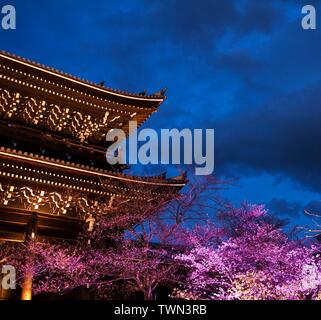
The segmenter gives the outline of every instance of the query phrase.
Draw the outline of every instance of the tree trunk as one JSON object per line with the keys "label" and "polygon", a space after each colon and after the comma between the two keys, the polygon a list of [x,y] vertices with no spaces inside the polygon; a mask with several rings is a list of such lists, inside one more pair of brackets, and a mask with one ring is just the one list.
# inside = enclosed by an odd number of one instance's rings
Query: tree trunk
{"label": "tree trunk", "polygon": [[144,300],[153,300],[153,295],[152,290],[153,289],[149,288],[148,289],[143,291],[144,293]]}

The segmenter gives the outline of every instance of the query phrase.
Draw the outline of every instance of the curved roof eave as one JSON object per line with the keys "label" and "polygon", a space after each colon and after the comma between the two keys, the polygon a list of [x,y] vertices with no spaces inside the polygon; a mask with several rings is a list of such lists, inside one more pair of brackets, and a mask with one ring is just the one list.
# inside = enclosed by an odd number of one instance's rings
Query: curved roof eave
{"label": "curved roof eave", "polygon": [[8,148],[0,147],[0,155],[11,158],[28,162],[32,162],[37,163],[41,165],[47,165],[59,169],[63,169],[76,172],[93,175],[99,177],[130,182],[147,185],[159,186],[168,187],[179,187],[181,188],[185,186],[187,182],[173,179],[159,179],[144,177],[138,177],[124,174],[120,173],[116,173],[105,170],[95,170],[94,168],[86,166],[78,165],[74,163],[69,164],[62,160],[58,161],[53,159],[41,156],[29,154],[25,152],[21,152]]}
{"label": "curved roof eave", "polygon": [[165,100],[166,96],[158,96],[154,95],[144,96],[104,87],[102,87],[96,84],[80,78],[64,73],[60,71],[26,59],[0,50],[0,57],[29,67],[49,74],[85,87],[87,88],[96,90],[100,92],[115,96],[122,98],[132,99],[138,101],[145,101],[156,102],[160,104]]}

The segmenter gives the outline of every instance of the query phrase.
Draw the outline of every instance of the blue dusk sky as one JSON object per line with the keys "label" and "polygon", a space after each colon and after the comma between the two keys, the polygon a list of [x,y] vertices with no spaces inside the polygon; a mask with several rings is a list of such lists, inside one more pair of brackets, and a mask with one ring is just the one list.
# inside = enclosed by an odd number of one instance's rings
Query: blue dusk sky
{"label": "blue dusk sky", "polygon": [[[308,223],[303,213],[305,207],[320,211],[321,170],[321,1],[275,0],[145,0],[93,0],[89,1],[59,0],[0,0],[0,5],[11,4],[17,8],[17,29],[9,31],[0,30],[1,49],[95,82],[105,81],[106,86],[131,92],[147,91],[153,93],[164,87],[168,88],[166,101],[144,126],[152,128],[215,128],[215,172],[220,177],[237,179],[234,186],[222,194],[236,203],[246,200],[253,203],[264,203],[273,212],[295,224]],[[301,26],[301,9],[304,4],[314,4],[317,10],[317,30],[303,30]],[[148,173],[159,173],[163,168],[149,166]]]}

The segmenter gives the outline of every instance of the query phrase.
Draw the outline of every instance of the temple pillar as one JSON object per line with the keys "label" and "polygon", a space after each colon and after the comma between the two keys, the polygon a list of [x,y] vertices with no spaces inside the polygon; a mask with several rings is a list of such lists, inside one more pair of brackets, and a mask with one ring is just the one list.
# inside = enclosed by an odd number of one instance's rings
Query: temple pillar
{"label": "temple pillar", "polygon": [[[34,256],[32,252],[27,252],[26,261],[26,268],[24,276],[24,280],[22,286],[21,300],[32,300],[32,286],[33,282],[34,266]],[[38,225],[38,218],[36,214],[33,214],[28,224],[27,228],[26,237],[26,241],[31,242],[37,241],[36,240]]]}
{"label": "temple pillar", "polygon": [[33,277],[33,273],[32,266],[29,267],[24,276],[24,279],[22,287],[21,300],[32,300],[32,289]]}

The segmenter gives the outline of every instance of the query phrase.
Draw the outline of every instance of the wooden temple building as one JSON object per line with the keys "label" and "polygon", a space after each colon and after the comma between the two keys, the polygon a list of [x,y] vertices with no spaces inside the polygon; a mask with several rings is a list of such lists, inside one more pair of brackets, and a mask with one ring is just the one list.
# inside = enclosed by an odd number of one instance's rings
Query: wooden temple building
{"label": "wooden temple building", "polygon": [[134,194],[137,199],[148,200],[156,196],[177,192],[187,183],[183,177],[167,179],[163,176],[155,177],[141,177],[123,174],[124,166],[118,165],[110,166],[106,160],[106,152],[108,145],[106,141],[106,134],[110,129],[121,128],[128,134],[128,120],[136,120],[139,126],[154,113],[165,99],[163,91],[155,95],[132,94],[107,88],[4,52],[0,52],[0,241],[15,241],[22,242],[31,237],[40,241],[50,239],[75,239],[84,226],[87,212],[102,202],[109,203],[118,196],[126,199]]}

